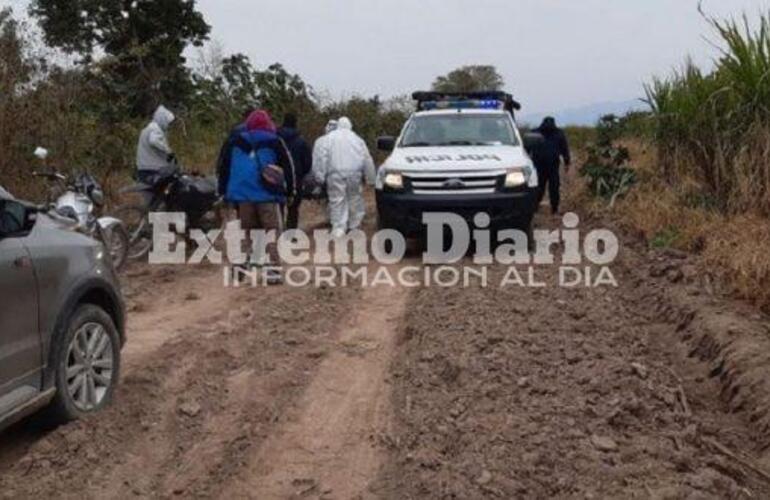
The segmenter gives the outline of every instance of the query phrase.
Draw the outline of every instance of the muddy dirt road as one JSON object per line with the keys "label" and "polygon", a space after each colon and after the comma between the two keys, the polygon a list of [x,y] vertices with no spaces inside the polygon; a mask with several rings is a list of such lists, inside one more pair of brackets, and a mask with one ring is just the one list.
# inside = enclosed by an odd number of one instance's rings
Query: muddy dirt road
{"label": "muddy dirt road", "polygon": [[[760,363],[747,375],[725,361],[730,353],[742,353],[741,342],[748,337],[759,350],[766,345],[765,318],[706,292],[683,255],[650,255],[631,246],[612,267],[619,288],[430,287],[223,289],[220,269],[213,267],[180,268],[139,266],[130,270],[125,283],[130,317],[122,383],[112,408],[97,417],[55,429],[45,429],[33,418],[0,435],[0,498],[432,498],[770,498],[767,411],[752,402],[752,393],[763,394]],[[711,328],[734,331],[727,347],[705,337]],[[538,279],[553,283],[555,270],[542,268]],[[558,221],[542,216],[539,225],[556,227]],[[492,268],[490,284],[506,270]]]}

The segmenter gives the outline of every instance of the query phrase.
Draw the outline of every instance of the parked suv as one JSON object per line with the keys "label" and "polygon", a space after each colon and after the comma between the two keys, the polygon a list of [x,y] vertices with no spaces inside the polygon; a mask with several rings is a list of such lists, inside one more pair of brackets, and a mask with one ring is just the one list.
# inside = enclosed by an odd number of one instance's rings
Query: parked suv
{"label": "parked suv", "polygon": [[419,109],[410,117],[399,138],[381,137],[378,141],[378,148],[391,154],[379,170],[376,188],[379,226],[384,229],[395,229],[409,237],[424,232],[422,214],[428,212],[455,212],[470,220],[480,211],[489,214],[492,228],[502,229],[515,228],[531,233],[538,181],[537,173],[527,150],[537,146],[540,136],[521,136],[512,112],[519,106],[508,93],[498,92],[459,94],[428,92],[418,92],[413,95]]}
{"label": "parked suv", "polygon": [[71,420],[102,409],[110,402],[119,378],[120,354],[124,341],[124,308],[118,283],[107,253],[99,242],[68,228],[71,222],[14,199],[0,187],[0,429],[44,407],[48,407],[52,416],[61,421]]}

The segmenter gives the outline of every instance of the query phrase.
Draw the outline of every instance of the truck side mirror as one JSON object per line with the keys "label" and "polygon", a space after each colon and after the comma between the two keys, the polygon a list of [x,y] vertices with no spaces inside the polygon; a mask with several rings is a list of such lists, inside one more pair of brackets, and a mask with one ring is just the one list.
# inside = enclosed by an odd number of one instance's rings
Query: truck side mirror
{"label": "truck side mirror", "polygon": [[528,154],[532,155],[545,141],[545,139],[542,134],[534,132],[528,132],[523,135],[523,139],[524,147]]}
{"label": "truck side mirror", "polygon": [[382,136],[377,139],[377,146],[378,150],[386,152],[392,152],[395,148],[396,138],[392,136]]}

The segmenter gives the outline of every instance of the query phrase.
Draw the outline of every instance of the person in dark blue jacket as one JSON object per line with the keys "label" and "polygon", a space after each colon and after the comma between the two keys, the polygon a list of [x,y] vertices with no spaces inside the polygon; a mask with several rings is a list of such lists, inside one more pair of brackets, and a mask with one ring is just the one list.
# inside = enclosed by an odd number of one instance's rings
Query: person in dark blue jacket
{"label": "person in dark blue jacket", "polygon": [[558,128],[554,117],[546,117],[539,128],[533,131],[539,133],[544,137],[544,142],[539,145],[533,156],[534,162],[538,172],[539,183],[537,203],[539,207],[544,198],[546,189],[548,189],[550,202],[553,214],[559,214],[560,198],[560,170],[563,159],[567,173],[572,162],[567,137],[562,130]]}
{"label": "person in dark blue jacket", "polygon": [[[220,175],[220,183],[223,187],[225,200],[237,206],[242,229],[248,232],[254,229],[262,229],[277,232],[276,238],[283,232],[284,227],[283,223],[282,206],[286,203],[287,192],[282,172],[279,180],[284,186],[268,185],[264,177],[265,169],[279,167],[284,170],[291,169],[289,154],[268,113],[258,109],[250,115],[245,124],[245,131],[234,130],[227,142],[223,154],[229,161],[223,163]],[[273,268],[281,266],[276,243],[266,245],[271,267],[265,271],[268,283],[275,284],[282,282],[279,270]],[[252,247],[252,241],[247,237],[247,255]],[[252,264],[261,264],[252,260]]]}
{"label": "person in dark blue jacket", "polygon": [[284,118],[283,126],[278,130],[278,134],[284,141],[291,155],[294,165],[294,172],[290,169],[286,171],[287,175],[287,185],[292,187],[293,193],[290,197],[287,209],[287,229],[297,229],[299,222],[299,211],[302,200],[302,191],[301,187],[305,178],[312,168],[312,151],[298,129],[298,120],[296,114],[288,113]]}

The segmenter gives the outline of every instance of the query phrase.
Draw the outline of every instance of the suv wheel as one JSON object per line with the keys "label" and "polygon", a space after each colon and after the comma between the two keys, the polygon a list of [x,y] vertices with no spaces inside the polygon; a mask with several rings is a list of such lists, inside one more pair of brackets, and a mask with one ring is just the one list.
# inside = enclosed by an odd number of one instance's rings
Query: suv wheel
{"label": "suv wheel", "polygon": [[120,358],[120,342],[116,327],[108,314],[99,307],[87,304],[79,307],[69,320],[65,334],[56,347],[54,360],[55,378],[57,391],[52,407],[54,417],[62,421],[74,420],[86,414],[101,410],[110,403],[119,378]]}

